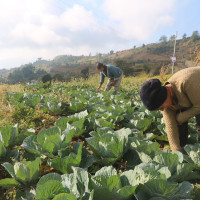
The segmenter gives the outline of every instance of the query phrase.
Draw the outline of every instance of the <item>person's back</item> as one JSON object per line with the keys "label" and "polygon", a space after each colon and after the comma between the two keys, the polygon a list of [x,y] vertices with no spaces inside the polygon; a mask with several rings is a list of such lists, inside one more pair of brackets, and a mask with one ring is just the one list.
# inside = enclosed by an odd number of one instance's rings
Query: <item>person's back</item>
{"label": "person's back", "polygon": [[121,69],[115,66],[111,65],[107,65],[108,71],[108,72],[107,76],[112,79],[115,80],[113,79],[119,78],[122,74],[123,73]]}
{"label": "person's back", "polygon": [[192,117],[196,116],[197,126],[200,126],[200,67],[192,67],[185,69],[181,70],[176,73],[166,82],[164,86],[161,86],[161,82],[157,79],[153,79],[144,83],[142,86],[140,93],[141,98],[146,108],[150,110],[163,110],[163,116],[170,145],[172,150],[180,150],[187,142],[188,134],[188,130],[186,130],[188,126],[188,120]]}
{"label": "person's back", "polygon": [[[195,106],[195,107],[200,109],[200,67],[190,67],[192,68],[187,68],[179,71],[172,76],[172,77],[166,82],[171,84],[173,88],[175,94],[178,101],[178,106],[182,108],[186,108],[187,109],[192,107]],[[181,119],[183,120],[178,120],[179,123],[182,123],[188,119]]]}

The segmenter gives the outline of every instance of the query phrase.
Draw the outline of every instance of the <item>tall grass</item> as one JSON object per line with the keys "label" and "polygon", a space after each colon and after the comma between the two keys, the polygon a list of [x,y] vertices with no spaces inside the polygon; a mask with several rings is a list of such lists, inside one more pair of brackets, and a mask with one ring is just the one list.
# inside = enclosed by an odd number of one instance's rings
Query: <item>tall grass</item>
{"label": "tall grass", "polygon": [[[123,76],[121,86],[122,89],[129,90],[133,90],[139,86],[144,82],[152,78],[148,74],[144,73],[141,73],[141,74],[135,77],[132,76],[128,77]],[[78,79],[74,79],[70,81],[70,82],[66,84],[68,86],[73,85],[77,85],[86,84],[91,86],[97,88],[99,84],[99,80],[100,80],[99,74],[96,74],[90,77],[86,80],[82,78]],[[104,85],[105,86],[108,79],[106,77]],[[159,76],[158,77],[159,79]]]}
{"label": "tall grass", "polygon": [[200,48],[197,48],[197,46],[194,52],[195,56],[194,61],[196,66],[200,64]]}
{"label": "tall grass", "polygon": [[4,126],[9,124],[12,123],[13,119],[12,116],[14,111],[14,107],[8,103],[7,98],[7,92],[23,92],[24,86],[19,84],[15,85],[11,85],[3,84],[4,85],[0,85],[0,126]]}

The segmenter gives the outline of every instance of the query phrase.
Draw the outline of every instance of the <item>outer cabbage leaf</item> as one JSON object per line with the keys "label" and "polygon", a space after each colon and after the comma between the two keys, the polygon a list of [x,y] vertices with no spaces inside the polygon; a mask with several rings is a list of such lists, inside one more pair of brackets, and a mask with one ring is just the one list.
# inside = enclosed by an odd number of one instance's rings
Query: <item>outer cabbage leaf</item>
{"label": "outer cabbage leaf", "polygon": [[179,184],[175,183],[170,183],[165,180],[161,179],[162,180],[152,180],[154,179],[150,180],[144,184],[139,186],[139,188],[138,189],[142,191],[148,195],[148,197],[146,198],[136,198],[139,200],[148,200],[152,198],[150,197],[159,197],[165,199],[175,200],[186,199],[190,199],[192,190],[193,190],[193,185],[188,182],[183,182]]}
{"label": "outer cabbage leaf", "polygon": [[132,133],[130,129],[122,129],[118,131],[112,131],[108,128],[100,128],[102,129],[97,129],[97,132],[93,132],[89,134],[94,136],[86,139],[88,143],[90,148],[93,152],[95,157],[101,164],[108,165],[115,163],[118,160],[125,154],[129,147],[129,137]]}
{"label": "outer cabbage leaf", "polygon": [[192,161],[193,161],[194,164],[200,165],[200,144],[197,144],[193,145],[186,145],[185,148],[184,148],[187,153]]}
{"label": "outer cabbage leaf", "polygon": [[81,162],[82,152],[83,143],[80,144],[80,146],[77,142],[74,146],[74,150],[75,148],[75,146],[79,145],[77,152],[71,152],[68,156],[56,158],[55,159],[51,159],[48,161],[49,165],[58,170],[64,174],[67,173],[71,173],[72,171],[72,165],[73,167],[77,167],[79,166]]}
{"label": "outer cabbage leaf", "polygon": [[36,199],[39,200],[50,199],[54,198],[55,195],[61,193],[65,192],[65,191],[61,182],[56,180],[49,180],[49,181],[44,183],[44,184],[41,185],[36,187]]}
{"label": "outer cabbage leaf", "polygon": [[0,187],[7,189],[7,188],[16,187],[20,185],[19,182],[18,182],[13,178],[4,178],[6,179],[1,179],[0,182]]}
{"label": "outer cabbage leaf", "polygon": [[28,184],[32,183],[39,178],[40,174],[39,166],[40,164],[40,159],[38,158],[37,157],[35,161],[28,161],[16,162],[14,165],[14,166],[9,163],[6,163],[2,164],[12,177],[17,181],[22,184]]}
{"label": "outer cabbage leaf", "polygon": [[6,154],[6,149],[3,142],[1,140],[0,143],[0,158],[4,157]]}
{"label": "outer cabbage leaf", "polygon": [[97,200],[107,199],[114,200],[130,200],[132,199],[134,194],[137,187],[137,185],[134,186],[128,185],[123,184],[123,180],[122,182],[121,179],[120,175],[117,175],[117,171],[112,167],[103,167],[103,168],[96,172],[94,177],[92,177],[91,187],[94,189],[94,199]]}
{"label": "outer cabbage leaf", "polygon": [[93,195],[92,192],[89,187],[91,177],[86,170],[80,168],[72,167],[73,171],[73,173],[71,174],[66,174],[62,175],[62,183],[66,191],[69,193],[71,192],[72,193],[76,196],[76,198],[80,199],[87,196],[91,194],[91,200]]}
{"label": "outer cabbage leaf", "polygon": [[59,128],[57,127],[53,127],[48,129],[40,131],[38,134],[39,135],[32,135],[24,139],[23,143],[21,146],[23,147],[29,152],[33,154],[35,154],[39,156],[42,154],[44,154],[48,156],[48,157],[52,157],[58,154],[58,150],[65,148],[70,145],[72,134],[70,133],[61,134],[61,132]]}
{"label": "outer cabbage leaf", "polygon": [[9,147],[15,144],[16,143],[16,139],[18,134],[18,131],[17,126],[6,125],[8,126],[4,127],[0,127],[0,141],[2,141],[3,142],[5,147]]}

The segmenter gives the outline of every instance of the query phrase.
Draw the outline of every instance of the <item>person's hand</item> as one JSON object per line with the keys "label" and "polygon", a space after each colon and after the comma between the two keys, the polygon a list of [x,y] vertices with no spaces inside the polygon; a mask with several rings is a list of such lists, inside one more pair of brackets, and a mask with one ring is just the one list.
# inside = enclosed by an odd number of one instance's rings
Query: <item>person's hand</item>
{"label": "person's hand", "polygon": [[183,123],[182,118],[182,113],[178,113],[176,116],[176,118],[178,125],[181,125]]}
{"label": "person's hand", "polygon": [[96,91],[96,92],[100,92],[99,91],[103,83],[100,83],[97,88]]}
{"label": "person's hand", "polygon": [[113,81],[112,84],[113,87],[116,83],[116,81]]}

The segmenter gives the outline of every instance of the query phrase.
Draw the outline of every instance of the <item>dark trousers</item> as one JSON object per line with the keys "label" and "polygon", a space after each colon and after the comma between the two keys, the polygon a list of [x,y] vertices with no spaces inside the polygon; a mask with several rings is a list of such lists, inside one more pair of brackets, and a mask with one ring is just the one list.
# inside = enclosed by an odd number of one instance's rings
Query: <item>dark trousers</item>
{"label": "dark trousers", "polygon": [[[182,147],[186,145],[188,140],[188,121],[180,125],[178,125],[179,135],[180,142],[180,146]],[[195,116],[196,120],[197,126],[200,126],[200,114]]]}

